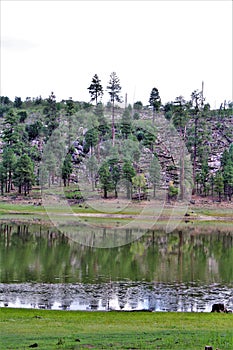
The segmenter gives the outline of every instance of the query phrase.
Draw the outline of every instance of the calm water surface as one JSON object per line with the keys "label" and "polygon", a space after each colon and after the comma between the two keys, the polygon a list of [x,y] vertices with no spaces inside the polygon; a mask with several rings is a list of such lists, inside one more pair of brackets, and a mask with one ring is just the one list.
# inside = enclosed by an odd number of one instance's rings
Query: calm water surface
{"label": "calm water surface", "polygon": [[[17,224],[0,224],[0,306],[11,307],[82,310],[137,310],[146,309],[156,311],[194,311],[203,312],[211,310],[211,305],[216,302],[223,302],[229,309],[233,309],[233,232],[229,230],[221,232],[214,228],[198,229],[194,227],[175,231],[168,234],[161,231],[152,231],[135,242],[120,247],[108,249],[92,248],[75,243],[55,230],[38,225],[18,225]],[[121,233],[127,236],[131,233],[126,231]]]}

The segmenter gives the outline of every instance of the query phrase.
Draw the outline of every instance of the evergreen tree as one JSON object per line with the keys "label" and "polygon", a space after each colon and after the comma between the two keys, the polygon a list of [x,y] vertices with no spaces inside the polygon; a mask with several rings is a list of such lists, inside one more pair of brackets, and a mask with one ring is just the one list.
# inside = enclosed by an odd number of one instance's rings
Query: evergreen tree
{"label": "evergreen tree", "polygon": [[89,92],[91,96],[91,101],[95,101],[97,107],[98,102],[98,98],[100,98],[101,99],[103,95],[103,88],[101,84],[101,80],[99,78],[97,74],[96,73],[92,79],[91,85],[88,88]]}
{"label": "evergreen tree", "polygon": [[87,168],[89,172],[91,180],[92,185],[92,189],[94,192],[96,181],[96,179],[98,171],[98,163],[96,157],[93,155],[91,155],[89,159],[88,157],[87,164]]}
{"label": "evergreen tree", "polygon": [[3,151],[2,162],[3,166],[5,170],[5,192],[9,193],[12,189],[12,184],[13,174],[15,167],[16,161],[16,157],[14,152],[12,148],[8,147],[5,147]]}
{"label": "evergreen tree", "polygon": [[71,154],[67,154],[63,162],[62,169],[62,177],[64,186],[65,188],[67,184],[69,187],[70,181],[70,176],[72,173],[72,159]]}
{"label": "evergreen tree", "polygon": [[111,158],[108,160],[109,168],[111,175],[111,176],[113,187],[115,194],[115,198],[119,197],[118,196],[118,194],[117,187],[121,177],[121,171],[119,165],[119,161],[118,157],[113,155],[113,158]]}
{"label": "evergreen tree", "polygon": [[180,137],[179,141],[180,145],[179,144],[180,156],[180,170],[179,174],[180,184],[180,199],[182,200],[184,199],[184,195],[185,189],[184,190],[185,182],[185,145],[187,133],[187,124],[188,120],[187,103],[183,98],[184,97],[181,96],[177,97],[174,103],[173,113],[172,120],[173,123],[179,133],[179,137]]}
{"label": "evergreen tree", "polygon": [[21,108],[22,104],[22,102],[21,97],[16,97],[18,96],[15,97],[14,106],[16,108]]}
{"label": "evergreen tree", "polygon": [[73,119],[74,114],[76,111],[74,101],[73,102],[72,97],[70,97],[69,100],[66,101],[66,106],[65,111],[66,109],[66,115],[68,123],[68,149],[70,149],[71,145],[71,141],[75,134],[73,129],[72,131],[72,127],[74,123],[74,117]]}
{"label": "evergreen tree", "polygon": [[225,194],[228,198],[230,202],[233,194],[233,164],[230,160],[224,168],[223,171],[224,186],[225,190]]}
{"label": "evergreen tree", "polygon": [[90,150],[91,155],[93,152],[93,148],[97,145],[98,141],[98,129],[94,128],[90,128],[86,133],[85,136],[84,151],[87,152]]}
{"label": "evergreen tree", "polygon": [[59,125],[58,120],[57,110],[56,97],[52,91],[51,94],[47,100],[47,105],[44,109],[43,113],[45,114],[45,119],[47,127],[47,136],[51,136],[52,133],[58,126]]}
{"label": "evergreen tree", "polygon": [[158,156],[153,156],[152,161],[151,161],[149,170],[150,182],[152,183],[153,187],[153,196],[155,199],[156,188],[159,185],[161,177],[161,166],[157,157]]}
{"label": "evergreen tree", "polygon": [[132,128],[132,122],[129,110],[127,109],[125,109],[122,116],[120,128],[122,133],[123,137],[127,139],[130,134],[131,134]]}
{"label": "evergreen tree", "polygon": [[3,164],[3,162],[1,162],[0,165],[0,181],[1,195],[4,195],[4,187],[6,183],[7,177],[6,169]]}
{"label": "evergreen tree", "polygon": [[115,72],[112,72],[110,75],[109,85],[107,87],[108,92],[110,96],[110,100],[112,104],[112,143],[114,147],[115,141],[115,102],[122,102],[122,100],[120,96],[121,87],[120,85],[120,81]]}
{"label": "evergreen tree", "polygon": [[22,192],[23,189],[25,197],[29,192],[34,182],[34,167],[33,163],[28,155],[25,154],[20,157],[17,160],[14,172],[14,183],[17,185],[19,193],[23,193]]}
{"label": "evergreen tree", "polygon": [[194,121],[193,150],[193,180],[195,183],[196,179],[196,170],[197,166],[198,146],[199,140],[198,125],[200,120],[201,114],[203,111],[203,102],[204,104],[203,92],[201,92],[197,90],[196,90],[192,92],[191,97],[191,105],[193,108],[193,115]]}
{"label": "evergreen tree", "polygon": [[20,135],[19,120],[19,116],[15,114],[16,113],[12,110],[10,110],[5,117],[5,119],[3,125],[3,134],[2,138],[6,146],[9,146],[16,151],[18,147],[17,146],[20,140]]}
{"label": "evergreen tree", "polygon": [[139,201],[141,200],[142,192],[143,191],[145,191],[146,187],[146,179],[144,174],[138,174],[132,178],[132,183],[134,187],[135,187],[138,192],[138,197]]}
{"label": "evergreen tree", "polygon": [[126,181],[127,197],[129,200],[132,196],[132,180],[136,173],[134,168],[129,160],[125,160],[123,165],[122,172],[122,176]]}
{"label": "evergreen tree", "polygon": [[224,192],[224,180],[222,174],[222,172],[221,171],[217,171],[214,178],[214,189],[216,193],[217,193],[219,197],[219,201],[221,202],[221,197]]}
{"label": "evergreen tree", "polygon": [[153,114],[153,125],[155,121],[155,113],[158,113],[159,109],[161,105],[161,98],[160,98],[158,89],[154,87],[151,92],[149,100],[149,103],[152,108]]}
{"label": "evergreen tree", "polygon": [[104,197],[106,200],[108,191],[111,191],[113,188],[112,175],[111,177],[110,167],[108,163],[109,162],[104,162],[99,169],[99,177],[101,185],[102,190],[103,189],[104,193]]}

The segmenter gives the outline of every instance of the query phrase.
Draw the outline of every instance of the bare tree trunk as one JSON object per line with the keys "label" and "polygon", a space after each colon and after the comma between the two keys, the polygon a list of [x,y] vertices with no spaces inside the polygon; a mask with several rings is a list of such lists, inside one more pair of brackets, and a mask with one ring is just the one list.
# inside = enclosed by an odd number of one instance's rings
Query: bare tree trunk
{"label": "bare tree trunk", "polygon": [[115,142],[115,118],[114,114],[115,110],[114,104],[114,100],[113,99],[112,114],[112,145],[114,148]]}

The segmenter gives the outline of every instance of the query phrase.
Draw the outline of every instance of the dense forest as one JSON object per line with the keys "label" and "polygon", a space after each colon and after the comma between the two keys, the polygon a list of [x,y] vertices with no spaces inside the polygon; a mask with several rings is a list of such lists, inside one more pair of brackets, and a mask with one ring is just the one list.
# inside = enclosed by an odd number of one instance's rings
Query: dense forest
{"label": "dense forest", "polygon": [[[192,188],[193,195],[210,196],[216,201],[231,200],[233,193],[233,102],[225,102],[216,110],[212,110],[203,95],[203,91],[195,90],[191,93],[189,102],[179,95],[171,102],[162,103],[158,88],[153,87],[149,96],[147,106],[138,100],[132,105],[122,98],[120,80],[114,71],[110,76],[108,86],[103,87],[97,73],[92,79],[89,86],[90,102],[75,101],[71,98],[57,101],[54,92],[44,99],[40,96],[34,98],[28,97],[24,101],[17,95],[13,102],[6,96],[0,96],[0,190],[2,197],[17,193],[27,196],[34,186],[52,187],[56,182],[68,189],[71,185],[76,187],[75,198],[79,199],[86,196],[79,189],[79,169],[85,169],[86,181],[92,190],[100,190],[104,198],[113,197],[117,198],[120,186],[124,187],[127,198],[141,200],[156,196],[160,188],[166,188],[168,200],[184,198],[187,181]],[[108,94],[110,100],[106,105],[101,102],[104,93]],[[171,147],[171,134],[174,142]]]}

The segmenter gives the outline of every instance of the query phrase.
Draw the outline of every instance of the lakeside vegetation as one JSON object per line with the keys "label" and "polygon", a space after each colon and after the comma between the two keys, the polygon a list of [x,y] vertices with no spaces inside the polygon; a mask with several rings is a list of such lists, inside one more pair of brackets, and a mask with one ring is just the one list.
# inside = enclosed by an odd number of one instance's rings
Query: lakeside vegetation
{"label": "lakeside vegetation", "polygon": [[[167,200],[181,200],[190,198],[190,192],[203,197],[210,196],[215,201],[231,201],[233,190],[232,102],[224,102],[218,110],[211,110],[203,95],[203,91],[195,90],[191,93],[189,101],[185,101],[182,96],[178,96],[171,102],[162,103],[158,88],[153,87],[148,98],[148,105],[144,106],[141,101],[137,101],[132,105],[127,103],[127,97],[123,103],[119,76],[111,72],[107,91],[111,100],[105,105],[101,103],[104,89],[97,74],[95,74],[88,89],[91,97],[91,102],[75,101],[71,98],[57,102],[54,92],[47,99],[27,97],[25,101],[16,96],[14,102],[5,96],[0,96],[0,180],[1,194],[6,195],[18,193],[27,196],[35,185],[49,188],[55,184],[63,185],[66,198],[78,202],[99,192],[105,198],[118,198],[124,192],[127,199],[142,200],[158,196],[161,190],[166,191]],[[68,191],[69,184],[76,184],[76,191]]]}

